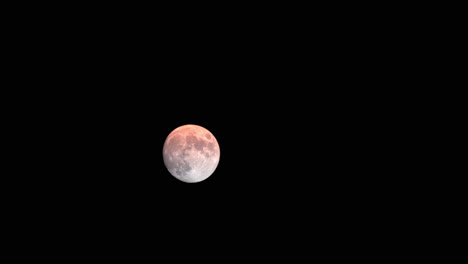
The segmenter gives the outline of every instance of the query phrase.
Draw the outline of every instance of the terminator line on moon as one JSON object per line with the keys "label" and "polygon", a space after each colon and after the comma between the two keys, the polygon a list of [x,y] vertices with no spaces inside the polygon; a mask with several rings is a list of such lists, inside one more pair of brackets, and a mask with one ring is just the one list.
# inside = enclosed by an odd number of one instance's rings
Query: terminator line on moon
{"label": "terminator line on moon", "polygon": [[184,182],[193,183],[203,181],[213,174],[219,162],[220,155],[220,151],[218,143],[216,139],[211,132],[201,126],[193,125],[184,125],[177,128],[170,133],[166,139],[163,149],[163,157],[165,165],[171,175]]}

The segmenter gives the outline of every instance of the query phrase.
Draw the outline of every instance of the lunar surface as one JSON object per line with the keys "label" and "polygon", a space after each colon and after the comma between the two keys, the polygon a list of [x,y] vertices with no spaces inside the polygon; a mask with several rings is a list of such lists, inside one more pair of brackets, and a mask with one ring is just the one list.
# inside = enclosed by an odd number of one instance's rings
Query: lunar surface
{"label": "lunar surface", "polygon": [[163,157],[165,165],[169,172],[175,177],[183,182],[192,183],[203,181],[213,174],[218,165],[220,156],[220,151],[218,143],[216,139],[211,132],[204,128],[196,125],[185,125],[177,128],[170,133],[166,139],[163,149]]}

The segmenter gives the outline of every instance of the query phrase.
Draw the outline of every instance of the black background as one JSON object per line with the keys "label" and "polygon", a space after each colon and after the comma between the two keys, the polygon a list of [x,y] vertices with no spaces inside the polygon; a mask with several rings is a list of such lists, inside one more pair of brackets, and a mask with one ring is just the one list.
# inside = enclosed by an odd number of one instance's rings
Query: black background
{"label": "black background", "polygon": [[[422,30],[417,20],[398,25],[393,18],[377,20],[382,13],[367,16],[330,12],[283,16],[277,13],[267,17],[251,14],[216,14],[212,18],[202,15],[184,20],[174,9],[169,17],[136,12],[117,13],[107,8],[77,14],[67,11],[39,15],[29,20],[14,18],[7,20],[12,35],[8,40],[11,48],[3,50],[11,59],[5,74],[11,78],[2,97],[5,154],[2,178],[3,258],[92,258],[169,259],[254,257],[327,259],[352,258],[460,258],[467,243],[461,241],[461,211],[456,205],[462,193],[454,189],[458,176],[433,159],[439,144],[434,140],[441,118],[434,99],[438,94],[420,82],[427,77],[418,65],[429,60],[419,39]],[[198,124],[211,131],[220,143],[221,159],[216,172],[205,181],[195,184],[180,183],[168,173],[163,164],[162,149],[165,138],[174,128],[185,124]]]}

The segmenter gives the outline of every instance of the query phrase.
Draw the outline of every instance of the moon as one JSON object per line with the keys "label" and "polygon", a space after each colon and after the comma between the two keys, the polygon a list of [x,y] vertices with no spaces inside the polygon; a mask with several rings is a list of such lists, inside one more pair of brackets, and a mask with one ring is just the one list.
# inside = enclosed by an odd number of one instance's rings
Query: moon
{"label": "moon", "polygon": [[218,165],[220,157],[220,149],[217,141],[213,134],[205,128],[197,125],[188,124],[179,127],[173,130],[168,136],[165,141],[163,149],[163,158],[165,166],[172,176],[186,183],[194,183],[202,181],[211,176],[216,169]]}

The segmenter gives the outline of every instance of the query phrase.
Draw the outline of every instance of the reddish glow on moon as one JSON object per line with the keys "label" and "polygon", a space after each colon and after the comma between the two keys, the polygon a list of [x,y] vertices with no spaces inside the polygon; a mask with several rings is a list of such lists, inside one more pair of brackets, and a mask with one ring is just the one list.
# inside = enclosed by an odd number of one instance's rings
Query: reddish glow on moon
{"label": "reddish glow on moon", "polygon": [[170,133],[166,139],[163,149],[163,157],[165,165],[168,170],[173,176],[182,181],[190,183],[199,182],[208,178],[215,170],[219,162],[220,155],[220,151],[218,143],[216,139],[212,133],[203,127],[195,125],[185,125],[177,128]]}

